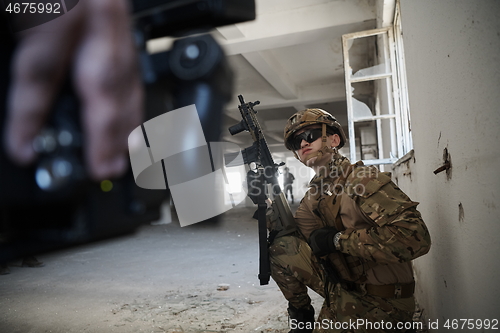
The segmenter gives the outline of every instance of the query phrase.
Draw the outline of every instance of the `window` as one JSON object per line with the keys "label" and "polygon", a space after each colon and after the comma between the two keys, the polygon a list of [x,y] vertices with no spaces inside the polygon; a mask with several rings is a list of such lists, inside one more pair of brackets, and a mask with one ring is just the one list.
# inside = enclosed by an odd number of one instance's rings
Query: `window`
{"label": "window", "polygon": [[397,7],[393,27],[383,28],[343,35],[343,47],[348,120],[349,146],[349,153],[351,161],[362,160],[366,164],[382,165],[387,164],[392,164],[412,149],[411,132],[402,40],[400,15]]}

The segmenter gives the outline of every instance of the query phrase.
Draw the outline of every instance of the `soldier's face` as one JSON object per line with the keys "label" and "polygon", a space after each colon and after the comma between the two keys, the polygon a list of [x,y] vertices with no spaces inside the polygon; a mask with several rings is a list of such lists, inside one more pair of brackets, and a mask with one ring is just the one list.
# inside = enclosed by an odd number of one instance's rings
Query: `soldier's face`
{"label": "soldier's face", "polygon": [[[298,155],[300,160],[303,161],[308,158],[307,156],[316,152],[321,149],[322,145],[321,136],[311,143],[303,139],[300,144],[300,149],[296,150],[297,155]],[[337,134],[327,135],[327,140],[326,144],[330,147],[336,147],[340,142],[340,138]],[[312,125],[303,128],[297,132],[294,136],[296,137],[301,134],[309,130],[314,129],[321,129],[321,125]]]}

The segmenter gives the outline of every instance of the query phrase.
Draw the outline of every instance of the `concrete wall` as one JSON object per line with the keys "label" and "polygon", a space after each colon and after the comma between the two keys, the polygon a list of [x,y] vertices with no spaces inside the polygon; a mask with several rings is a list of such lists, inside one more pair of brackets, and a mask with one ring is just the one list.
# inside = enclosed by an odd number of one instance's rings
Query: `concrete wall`
{"label": "concrete wall", "polygon": [[[500,318],[500,165],[499,161],[500,101],[500,1],[494,0],[401,0],[401,7],[414,144],[414,157],[394,168],[394,175],[402,189],[420,203],[419,208],[430,230],[433,243],[430,253],[416,260],[414,265],[418,281],[417,299],[430,320],[440,320],[440,332],[446,319],[485,319]],[[443,153],[446,148],[451,157],[452,169],[436,174],[432,172],[443,164]]]}

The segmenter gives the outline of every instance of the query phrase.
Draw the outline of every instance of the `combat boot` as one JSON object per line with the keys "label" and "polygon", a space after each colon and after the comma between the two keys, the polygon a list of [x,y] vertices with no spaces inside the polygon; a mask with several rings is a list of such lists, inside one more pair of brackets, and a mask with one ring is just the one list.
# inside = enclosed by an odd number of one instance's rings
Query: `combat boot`
{"label": "combat boot", "polygon": [[289,324],[292,329],[288,333],[310,333],[313,331],[314,323],[314,309],[310,304],[306,307],[301,308],[297,309],[293,305],[289,303],[288,311],[289,315]]}

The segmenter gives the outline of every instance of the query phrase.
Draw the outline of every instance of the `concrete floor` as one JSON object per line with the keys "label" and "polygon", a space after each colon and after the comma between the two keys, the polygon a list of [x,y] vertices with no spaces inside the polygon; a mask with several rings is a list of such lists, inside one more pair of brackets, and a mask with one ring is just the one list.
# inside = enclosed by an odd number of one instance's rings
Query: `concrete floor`
{"label": "concrete floor", "polygon": [[[200,224],[182,228],[176,223],[143,226],[134,235],[38,256],[46,265],[40,268],[9,267],[12,273],[0,276],[0,332],[18,333],[39,332],[280,332],[288,332],[286,303],[274,281],[265,286],[260,286],[258,278],[258,249],[257,222],[250,218],[255,208],[240,207],[225,213],[217,226]],[[316,306],[321,304],[321,299],[315,298]]]}

